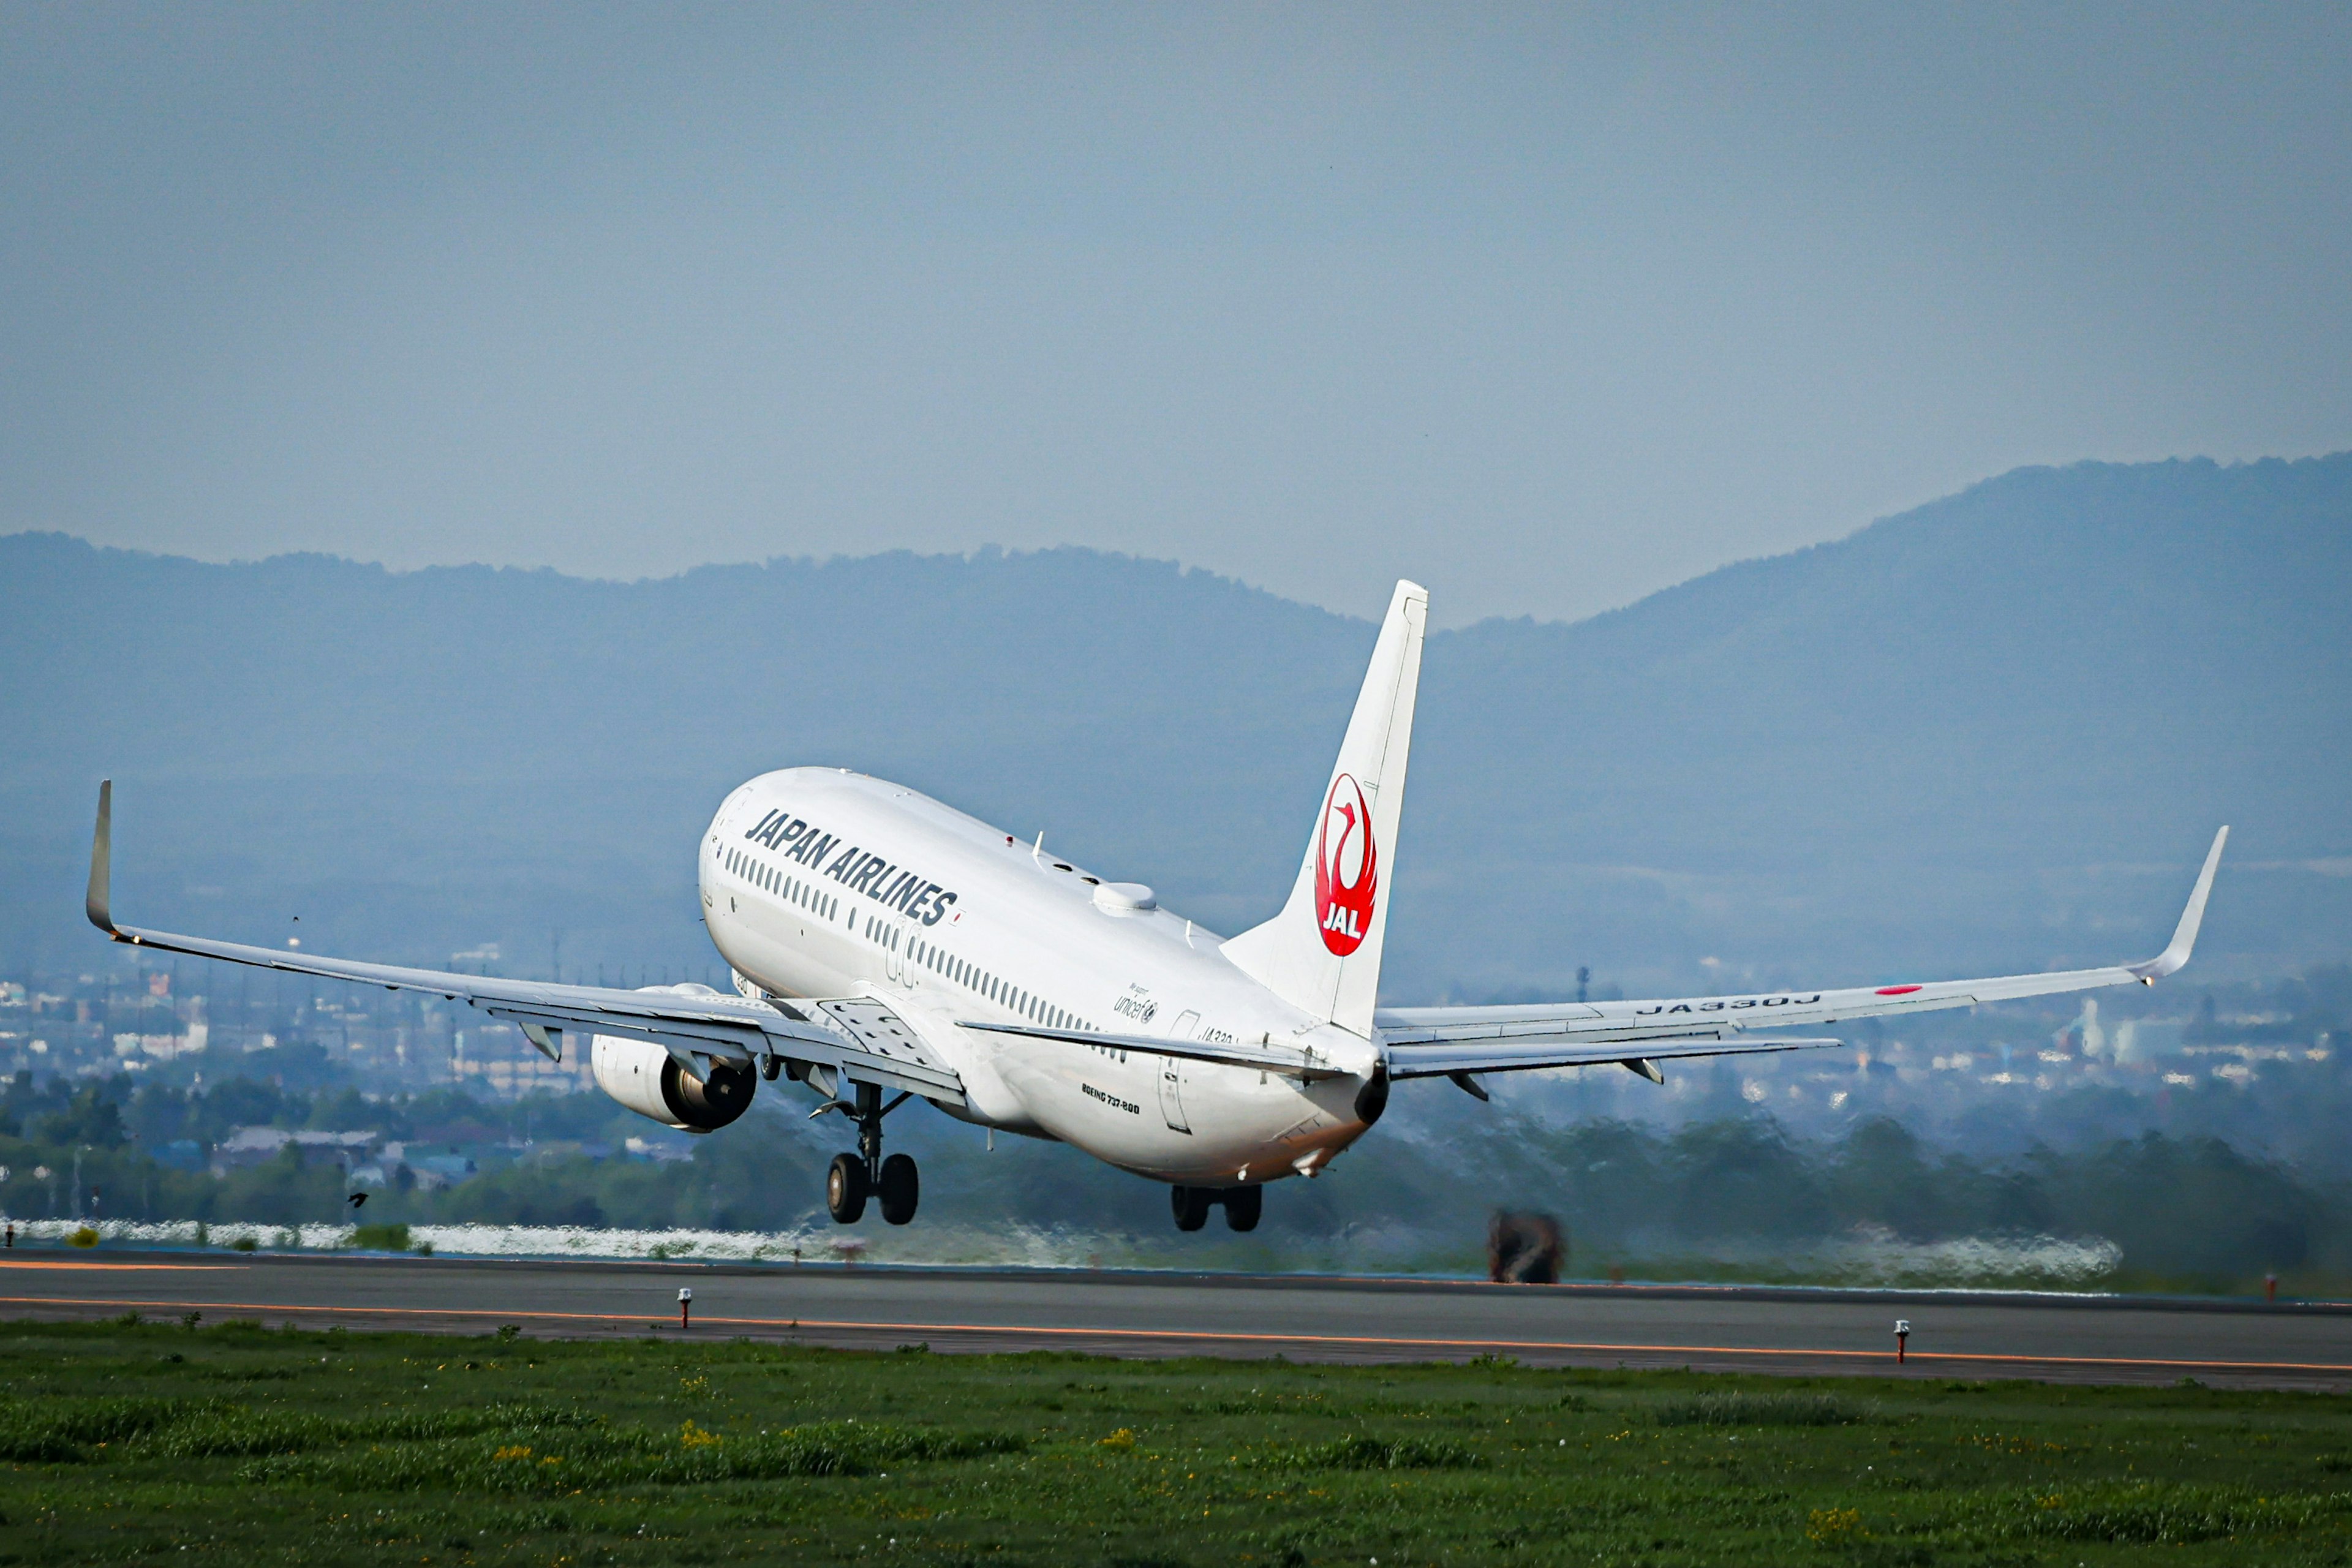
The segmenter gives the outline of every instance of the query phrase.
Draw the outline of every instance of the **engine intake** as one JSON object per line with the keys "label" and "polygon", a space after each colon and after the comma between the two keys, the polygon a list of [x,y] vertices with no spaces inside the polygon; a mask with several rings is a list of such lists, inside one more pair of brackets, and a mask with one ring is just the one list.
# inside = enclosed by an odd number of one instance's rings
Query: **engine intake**
{"label": "engine intake", "polygon": [[593,1041],[592,1068],[597,1085],[619,1104],[651,1120],[683,1131],[709,1132],[738,1120],[751,1105],[758,1083],[753,1068],[714,1060],[703,1077],[684,1070],[663,1047],[648,1042],[599,1035]]}

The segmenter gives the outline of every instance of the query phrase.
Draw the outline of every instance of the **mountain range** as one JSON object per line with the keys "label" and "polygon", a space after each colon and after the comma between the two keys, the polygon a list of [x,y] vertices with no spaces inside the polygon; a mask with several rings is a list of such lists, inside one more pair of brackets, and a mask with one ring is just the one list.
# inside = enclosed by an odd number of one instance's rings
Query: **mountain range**
{"label": "mountain range", "polygon": [[[759,770],[808,763],[900,779],[1109,876],[1152,882],[1171,907],[1229,933],[1273,912],[1293,874],[1374,629],[1194,569],[1085,551],[770,561],[626,584],[479,566],[401,572],[311,554],[215,565],[31,532],[0,540],[0,973],[98,963],[79,904],[95,782],[116,779],[116,906],[136,922],[432,964],[495,942],[509,972],[652,979],[714,966],[691,896],[694,837],[729,787]],[[2213,826],[2237,829],[2198,962],[2211,974],[2273,973],[2352,948],[2352,456],[2224,465],[2201,460],[2021,469],[1817,548],[1737,564],[1575,625],[1495,620],[1429,638],[1383,990],[1399,999],[1493,999],[1567,993],[1584,966],[1597,988],[1855,982],[2135,959],[2160,948]]]}

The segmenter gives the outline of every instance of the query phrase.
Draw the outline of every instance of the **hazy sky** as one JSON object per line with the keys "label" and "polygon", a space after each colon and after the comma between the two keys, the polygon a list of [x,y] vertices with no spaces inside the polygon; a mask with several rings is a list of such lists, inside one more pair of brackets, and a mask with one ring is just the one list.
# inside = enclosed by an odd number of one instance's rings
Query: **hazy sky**
{"label": "hazy sky", "polygon": [[218,559],[315,548],[404,565],[480,559],[625,577],[769,555],[1078,542],[1178,559],[1369,616],[1398,574],[1429,582],[1438,619],[1589,614],[1728,560],[1827,538],[2021,462],[2311,453],[2352,447],[2352,7],[887,7],[109,6],[0,6],[0,522]]}

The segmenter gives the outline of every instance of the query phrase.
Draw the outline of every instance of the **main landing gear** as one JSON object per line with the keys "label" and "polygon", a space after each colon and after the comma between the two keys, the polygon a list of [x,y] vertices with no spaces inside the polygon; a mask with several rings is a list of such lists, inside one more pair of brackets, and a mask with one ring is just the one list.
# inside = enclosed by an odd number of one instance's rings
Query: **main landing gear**
{"label": "main landing gear", "polygon": [[856,1224],[863,1215],[869,1194],[877,1199],[886,1223],[903,1226],[914,1218],[919,1200],[919,1177],[915,1161],[904,1152],[883,1157],[882,1120],[908,1096],[904,1094],[884,1106],[878,1086],[858,1083],[855,1107],[840,1106],[859,1124],[857,1152],[837,1154],[831,1163],[826,1177],[826,1205],[831,1217],[839,1224]]}
{"label": "main landing gear", "polygon": [[1255,1230],[1262,1213],[1263,1185],[1250,1185],[1219,1188],[1172,1186],[1171,1205],[1176,1225],[1181,1231],[1194,1232],[1204,1227],[1211,1206],[1223,1204],[1228,1226],[1236,1233]]}

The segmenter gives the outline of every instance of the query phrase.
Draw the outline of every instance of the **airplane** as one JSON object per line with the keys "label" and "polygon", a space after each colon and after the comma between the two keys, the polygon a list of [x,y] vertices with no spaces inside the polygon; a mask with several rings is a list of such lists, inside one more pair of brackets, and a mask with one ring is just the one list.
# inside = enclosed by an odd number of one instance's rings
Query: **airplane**
{"label": "airplane", "polygon": [[1466,1006],[1381,1006],[1378,994],[1427,612],[1425,589],[1398,583],[1286,902],[1273,920],[1225,939],[1161,906],[1149,886],[1104,878],[909,788],[841,768],[788,767],[742,783],[719,805],[698,847],[703,922],[733,976],[735,995],[697,984],[610,989],[391,966],[121,926],[110,911],[111,782],[100,784],[86,913],[119,943],[443,996],[511,1024],[551,1059],[585,1035],[596,1084],[628,1110],[689,1133],[712,1133],[743,1116],[761,1080],[800,1083],[856,1130],[856,1148],[830,1163],[824,1201],[834,1221],[857,1223],[872,1196],[887,1224],[907,1225],[919,1206],[919,1172],[907,1153],[884,1153],[884,1120],[912,1098],[988,1130],[1069,1143],[1117,1168],[1169,1184],[1176,1228],[1197,1232],[1216,1206],[1235,1232],[1257,1226],[1267,1183],[1318,1174],[1380,1121],[1395,1083],[1439,1078],[1486,1101],[1487,1074],[1617,1065],[1663,1085],[1665,1061],[1834,1047],[1840,1039],[1759,1033],[2158,980],[2188,963],[2230,829],[2216,833],[2169,945],[2144,963],[1995,978],[1637,1000]]}

